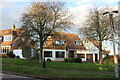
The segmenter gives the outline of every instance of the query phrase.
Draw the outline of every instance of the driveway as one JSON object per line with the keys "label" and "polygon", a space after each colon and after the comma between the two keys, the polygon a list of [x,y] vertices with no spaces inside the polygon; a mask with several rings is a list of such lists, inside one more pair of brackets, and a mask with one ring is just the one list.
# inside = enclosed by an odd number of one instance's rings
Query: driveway
{"label": "driveway", "polygon": [[[0,76],[0,80],[42,80],[43,79],[38,79],[27,77],[15,75],[10,74],[6,74],[0,73],[1,77]],[[1,79],[1,78],[2,78],[3,79]]]}

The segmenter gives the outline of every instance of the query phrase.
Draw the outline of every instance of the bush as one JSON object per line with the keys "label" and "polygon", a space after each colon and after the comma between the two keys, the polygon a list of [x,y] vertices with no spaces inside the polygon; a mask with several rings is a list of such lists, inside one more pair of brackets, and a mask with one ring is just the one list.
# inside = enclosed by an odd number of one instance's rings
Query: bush
{"label": "bush", "polygon": [[103,60],[103,63],[109,65],[113,65],[114,64],[114,60],[110,59],[107,59]]}
{"label": "bush", "polygon": [[49,62],[53,61],[52,60],[48,58],[46,61]]}
{"label": "bush", "polygon": [[70,62],[81,63],[83,61],[79,58],[65,58],[64,61],[66,62]]}
{"label": "bush", "polygon": [[12,53],[14,52],[11,52],[7,53],[7,56],[10,58],[15,58],[15,54]]}
{"label": "bush", "polygon": [[67,62],[74,62],[74,58],[65,58],[64,61]]}
{"label": "bush", "polygon": [[82,61],[82,59],[80,58],[76,58],[74,59],[75,63],[81,63]]}

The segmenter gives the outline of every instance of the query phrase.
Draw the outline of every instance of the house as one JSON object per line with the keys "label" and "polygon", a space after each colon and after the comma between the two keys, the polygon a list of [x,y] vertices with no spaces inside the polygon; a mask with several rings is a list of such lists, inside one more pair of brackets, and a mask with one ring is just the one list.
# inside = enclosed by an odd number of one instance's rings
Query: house
{"label": "house", "polygon": [[[95,62],[99,60],[99,43],[94,39],[88,38],[84,38],[83,41],[83,43],[86,49],[87,49],[86,54],[86,58],[89,60],[93,59],[93,62]],[[102,51],[102,57],[104,58],[106,55],[107,54],[111,53],[110,52],[110,50],[106,50],[105,47]]]}
{"label": "house", "polygon": [[71,33],[64,33],[61,31],[59,32],[54,32],[49,36],[44,44],[44,48],[43,50],[44,56],[46,59],[50,58],[48,59],[55,60],[64,60],[64,58],[74,58],[81,57],[81,56],[80,54],[85,52],[86,50],[86,49],[83,45],[80,39],[77,34]]}
{"label": "house", "polygon": [[[99,60],[99,56],[98,54],[99,52],[98,45],[97,41],[89,39],[80,40],[80,39],[77,34],[71,33],[65,33],[61,30],[58,32],[53,31],[44,43],[43,48],[43,58],[44,56],[46,60],[49,59],[53,60],[54,61],[63,61],[65,57],[66,58],[82,58],[82,62],[83,61],[95,62]],[[15,55],[20,57],[21,58],[29,58],[34,55],[33,47],[34,48],[37,46],[33,46],[34,44],[30,38],[26,35],[27,33],[27,31],[26,31],[21,28],[15,28],[15,24],[14,26],[13,24],[12,29],[2,30],[0,32],[3,32],[1,33],[0,34],[0,54],[3,55],[4,55],[9,52],[12,51]]]}
{"label": "house", "polygon": [[[99,45],[97,41],[93,39],[86,38],[82,40],[81,41],[77,34],[71,33],[65,33],[61,31],[63,30],[58,31],[60,32],[53,32],[48,38],[44,44],[44,49],[43,51],[45,59],[47,60],[48,58],[52,60],[64,60],[64,58],[82,58],[82,61],[97,62],[99,59],[99,48],[98,50]],[[109,53],[109,51],[103,50],[103,56],[108,53]]]}
{"label": "house", "polygon": [[[15,25],[12,25],[12,29],[0,30],[1,34],[0,32],[0,54],[1,56],[4,55],[9,52],[13,52],[15,55],[21,57],[19,58],[24,58],[23,54],[23,50],[26,46],[27,45],[28,45],[26,42],[25,43],[21,37],[24,32],[24,35],[26,31],[25,31],[21,28],[15,28]],[[26,39],[27,41],[27,38]]]}

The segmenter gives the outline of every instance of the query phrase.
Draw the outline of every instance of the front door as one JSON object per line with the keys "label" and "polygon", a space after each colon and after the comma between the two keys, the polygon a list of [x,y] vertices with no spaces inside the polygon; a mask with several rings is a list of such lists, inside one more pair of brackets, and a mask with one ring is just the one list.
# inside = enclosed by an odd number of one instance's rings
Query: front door
{"label": "front door", "polygon": [[95,62],[99,61],[98,60],[98,54],[95,54]]}
{"label": "front door", "polygon": [[74,51],[69,51],[69,58],[74,58]]}
{"label": "front door", "polygon": [[93,54],[87,54],[86,57],[87,57],[87,61],[92,63],[93,61]]}

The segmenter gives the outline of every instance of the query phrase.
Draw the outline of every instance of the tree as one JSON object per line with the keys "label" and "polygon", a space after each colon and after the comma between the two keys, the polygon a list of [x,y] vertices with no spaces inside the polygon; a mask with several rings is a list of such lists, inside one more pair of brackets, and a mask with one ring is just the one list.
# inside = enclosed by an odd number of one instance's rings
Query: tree
{"label": "tree", "polygon": [[21,20],[23,28],[28,30],[30,34],[32,41],[34,41],[34,43],[36,51],[38,51],[39,60],[41,63],[43,59],[42,55],[43,57],[43,45],[47,38],[51,33],[53,31],[59,28],[63,28],[64,29],[70,27],[70,26],[72,23],[70,19],[70,16],[67,15],[67,10],[63,10],[64,3],[58,2],[35,2],[33,3],[29,6],[28,7],[27,11],[23,14]]}
{"label": "tree", "polygon": [[103,44],[101,43],[105,40],[107,40],[111,39],[111,35],[112,31],[111,29],[109,17],[105,15],[103,17],[103,12],[105,12],[106,8],[104,9],[92,8],[94,9],[90,9],[89,14],[86,19],[85,23],[85,27],[80,28],[80,32],[84,34],[85,36],[86,34],[86,38],[87,37],[97,40],[99,44],[98,49],[99,47],[99,61],[101,64],[103,60],[102,59],[102,48]]}

